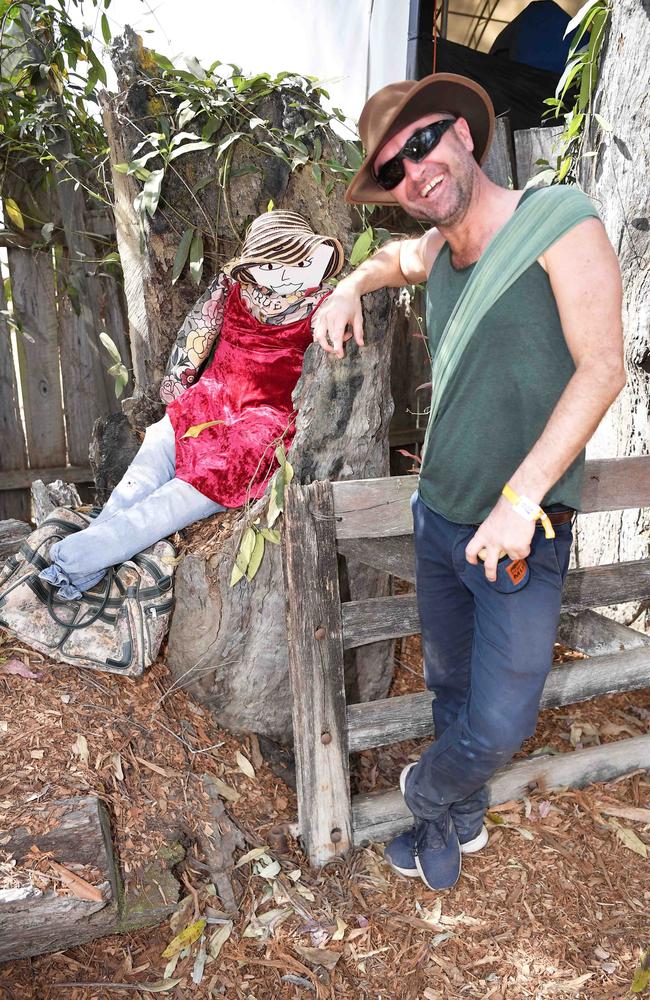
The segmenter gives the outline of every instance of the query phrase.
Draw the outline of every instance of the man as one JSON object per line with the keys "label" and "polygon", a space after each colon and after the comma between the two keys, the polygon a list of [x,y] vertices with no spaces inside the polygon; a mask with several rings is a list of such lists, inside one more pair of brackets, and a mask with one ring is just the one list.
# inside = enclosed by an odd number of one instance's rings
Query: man
{"label": "man", "polygon": [[[413,499],[416,582],[427,687],[433,691],[436,740],[417,762],[402,771],[401,789],[415,820],[414,829],[390,842],[384,853],[394,868],[437,889],[453,886],[460,874],[461,854],[480,850],[488,840],[483,821],[487,801],[486,780],[509,761],[535,727],[541,694],[550,665],[570,547],[572,515],[579,505],[585,445],[625,382],[621,321],[621,281],[616,257],[592,205],[585,197],[582,219],[548,247],[482,318],[445,389],[424,446],[418,492]],[[314,329],[315,341],[339,358],[349,336],[363,346],[360,296],[375,289],[427,282],[427,332],[433,359],[446,322],[489,242],[527,200],[543,197],[542,192],[508,190],[493,184],[479,168],[490,144],[495,116],[487,93],[471,80],[449,74],[435,74],[416,83],[409,81],[386,86],[368,101],[358,124],[368,154],[346,194],[349,202],[395,204],[432,226],[421,238],[390,242],[341,282],[319,312]]]}

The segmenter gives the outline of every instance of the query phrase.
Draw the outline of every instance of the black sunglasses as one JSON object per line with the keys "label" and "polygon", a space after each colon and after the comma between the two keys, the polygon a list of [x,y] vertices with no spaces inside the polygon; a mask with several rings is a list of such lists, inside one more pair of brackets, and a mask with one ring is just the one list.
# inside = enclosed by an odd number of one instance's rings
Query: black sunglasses
{"label": "black sunglasses", "polygon": [[404,178],[405,174],[403,162],[405,158],[417,163],[426,157],[437,145],[446,131],[457,121],[455,117],[434,122],[415,131],[405,142],[400,152],[383,164],[376,173],[373,172],[374,179],[383,190],[389,191],[395,188]]}

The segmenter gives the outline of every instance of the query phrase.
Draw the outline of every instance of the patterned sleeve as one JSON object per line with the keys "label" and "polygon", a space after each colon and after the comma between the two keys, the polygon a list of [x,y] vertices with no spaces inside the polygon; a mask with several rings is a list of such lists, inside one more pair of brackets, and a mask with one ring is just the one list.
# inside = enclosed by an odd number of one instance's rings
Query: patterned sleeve
{"label": "patterned sleeve", "polygon": [[184,320],[170,354],[165,373],[160,386],[160,399],[168,405],[198,380],[202,369],[220,332],[223,320],[226,298],[232,282],[224,273],[220,272],[197,301]]}

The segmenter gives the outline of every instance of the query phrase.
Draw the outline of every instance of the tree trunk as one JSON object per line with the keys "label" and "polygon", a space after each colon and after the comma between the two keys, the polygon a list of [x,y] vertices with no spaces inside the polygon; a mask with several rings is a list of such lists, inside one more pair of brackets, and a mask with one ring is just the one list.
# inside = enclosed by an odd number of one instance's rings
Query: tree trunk
{"label": "tree trunk", "polygon": [[[590,143],[597,155],[584,161],[583,184],[598,208],[621,265],[624,290],[625,351],[629,382],[602,422],[588,448],[589,458],[647,454],[650,440],[650,348],[648,340],[648,310],[650,278],[645,262],[650,251],[650,195],[647,182],[650,171],[650,149],[647,138],[650,125],[650,95],[647,85],[647,53],[650,46],[650,24],[647,4],[638,0],[621,0],[612,6],[611,21],[602,57],[594,108],[614,128],[610,133],[595,127]],[[647,509],[598,514],[579,519],[576,551],[578,566],[632,560],[648,556],[650,513]],[[617,607],[615,617],[627,623],[644,612],[636,604]]]}
{"label": "tree trunk", "polygon": [[[187,554],[177,568],[175,587],[176,604],[169,639],[167,661],[177,684],[191,689],[195,696],[210,706],[220,724],[234,731],[253,731],[282,742],[291,740],[291,704],[287,663],[285,601],[279,546],[267,544],[262,563],[251,583],[244,579],[231,589],[229,581],[245,519],[242,515],[231,535],[213,545],[210,553]],[[395,294],[384,291],[365,297],[364,323],[368,345],[362,350],[348,346],[346,358],[339,362],[313,346],[307,352],[301,378],[293,395],[298,411],[296,434],[289,456],[298,482],[379,477],[388,475],[388,428],[393,409],[389,389],[391,346],[395,312]],[[393,642],[379,642],[348,653],[346,681],[350,701],[385,697],[392,677]],[[386,574],[350,561],[341,567],[343,599],[388,596],[390,579]],[[266,508],[264,499],[257,504],[249,517],[253,519]]]}

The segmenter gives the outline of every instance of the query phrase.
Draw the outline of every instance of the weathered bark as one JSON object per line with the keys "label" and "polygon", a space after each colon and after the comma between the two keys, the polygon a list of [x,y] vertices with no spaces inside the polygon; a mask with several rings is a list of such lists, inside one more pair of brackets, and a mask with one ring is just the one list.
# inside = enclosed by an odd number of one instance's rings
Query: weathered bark
{"label": "weathered bark", "polygon": [[[238,529],[218,552],[206,559],[203,555],[187,555],[178,566],[175,583],[176,603],[168,646],[168,663],[176,680],[211,707],[220,724],[236,731],[251,730],[282,742],[291,739],[291,706],[287,665],[285,603],[279,547],[268,544],[259,571],[251,583],[244,579],[231,590],[228,584],[240,536]],[[388,387],[394,308],[393,293],[381,292],[366,297],[364,318],[367,346],[362,350],[349,346],[345,360],[335,360],[316,348],[310,348],[293,398],[299,410],[295,440],[290,455],[298,482],[306,483],[321,479],[351,479],[386,475],[388,471],[387,431],[393,409]],[[364,700],[386,695],[392,672],[392,643],[378,643],[349,654],[347,681],[350,697]],[[351,597],[387,595],[390,580],[381,572],[351,564],[347,568],[347,585]]]}
{"label": "weathered bark", "polygon": [[32,529],[28,523],[14,519],[7,519],[0,521],[0,567],[9,556],[17,552],[21,544],[30,533]]}
{"label": "weathered bark", "polygon": [[[292,173],[282,161],[242,143],[235,145],[227,191],[218,186],[218,163],[211,149],[180,158],[164,180],[159,207],[153,219],[146,221],[143,248],[132,203],[140,185],[122,173],[114,174],[118,242],[124,271],[135,379],[135,395],[122,406],[132,425],[140,429],[161,415],[158,388],[176,332],[199,290],[184,276],[172,287],[171,272],[181,232],[190,223],[203,231],[207,278],[236,253],[247,224],[273,202],[277,206],[304,214],[316,231],[338,237],[349,252],[360,222],[356,211],[343,202],[344,185],[338,180],[329,196],[308,167]],[[176,603],[167,656],[177,682],[191,685],[196,695],[210,705],[222,724],[236,731],[251,730],[286,742],[291,731],[282,574],[277,546],[269,545],[254,582],[243,581],[231,590],[229,580],[243,524],[242,519],[215,555],[188,554],[176,569]],[[366,323],[369,346],[360,352],[352,347],[343,363],[310,349],[294,399],[300,411],[291,457],[298,482],[388,474],[388,425],[392,411],[388,381],[394,320],[393,296],[386,293],[367,298]],[[112,53],[121,93],[104,101],[104,118],[114,163],[130,159],[130,151],[154,125],[150,101],[156,96],[147,84],[147,57],[129,28]],[[385,695],[392,672],[391,644],[385,643],[349,656],[348,677],[351,697],[367,698]],[[341,577],[352,598],[387,595],[389,579],[379,572],[349,564]],[[291,130],[307,120],[307,113],[276,93],[261,100],[256,110],[260,117]],[[334,137],[330,149],[324,141],[323,159],[343,157]],[[189,192],[200,183],[198,196]],[[253,164],[255,172],[240,172]]]}
{"label": "weathered bark", "polygon": [[[590,458],[648,454],[650,439],[650,347],[648,336],[650,278],[645,261],[650,251],[650,195],[647,182],[650,171],[650,150],[647,139],[650,122],[650,95],[647,84],[647,52],[650,45],[650,23],[647,3],[636,0],[621,0],[613,6],[593,107],[614,129],[610,134],[595,129],[590,142],[597,155],[584,161],[583,184],[598,208],[620,262],[624,288],[625,352],[629,383],[601,423],[587,450]],[[576,551],[578,566],[647,557],[650,510],[646,509],[593,515],[579,520]],[[628,623],[642,612],[638,604],[619,607],[614,616]]]}
{"label": "weathered bark", "polygon": [[35,480],[31,487],[31,491],[34,514],[34,521],[37,527],[58,507],[78,507],[83,504],[75,485],[59,480],[46,484],[41,480]]}
{"label": "weathered bark", "polygon": [[77,865],[90,865],[101,873],[101,899],[90,901],[28,886],[21,888],[0,890],[0,962],[66,949],[93,939],[163,922],[173,911],[179,897],[179,886],[170,869],[184,857],[183,848],[176,844],[162,850],[143,875],[139,884],[130,888],[125,896],[117,861],[114,856],[108,815],[101,801],[93,795],[35,805],[32,811],[38,832],[31,832],[29,826],[11,831],[3,849],[19,863],[27,857],[33,844],[42,852],[52,852],[52,860],[72,870]]}
{"label": "weathered bark", "polygon": [[104,418],[100,417],[95,423],[91,439],[89,457],[95,483],[97,502],[102,504],[106,502],[112,491],[118,483],[139,449],[140,441],[124,413],[116,413]]}

